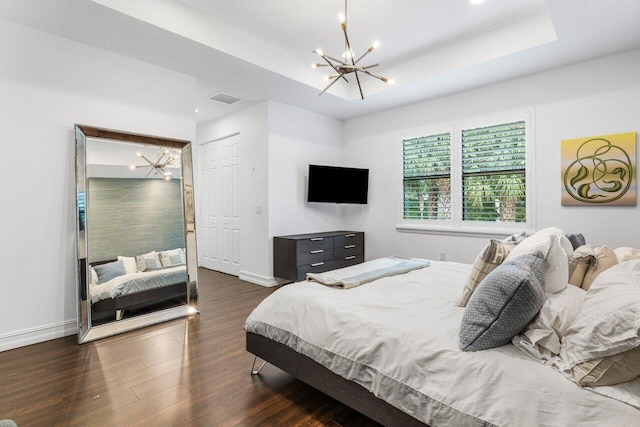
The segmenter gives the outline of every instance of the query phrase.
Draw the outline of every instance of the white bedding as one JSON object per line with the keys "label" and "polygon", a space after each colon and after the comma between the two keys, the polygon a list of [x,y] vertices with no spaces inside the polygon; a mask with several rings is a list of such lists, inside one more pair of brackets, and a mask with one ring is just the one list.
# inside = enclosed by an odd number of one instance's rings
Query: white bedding
{"label": "white bedding", "polygon": [[511,426],[640,426],[640,411],[625,403],[582,389],[559,373],[533,360],[510,344],[494,349],[477,352],[462,352],[458,347],[458,332],[463,311],[456,304],[471,266],[464,264],[431,261],[431,266],[402,275],[384,278],[350,290],[335,289],[311,282],[302,282],[286,286],[271,295],[252,312],[246,322],[245,329],[283,343],[308,356],[346,378],[362,385],[373,393],[425,423],[435,426],[490,425]]}
{"label": "white bedding", "polygon": [[[122,292],[122,287],[133,280],[143,278],[158,278],[163,275],[174,274],[182,271],[186,271],[186,267],[183,265],[152,271],[131,273],[116,277],[104,283],[90,286],[91,301],[95,303],[104,299],[112,298],[127,292]],[[144,289],[136,289],[140,291]]]}

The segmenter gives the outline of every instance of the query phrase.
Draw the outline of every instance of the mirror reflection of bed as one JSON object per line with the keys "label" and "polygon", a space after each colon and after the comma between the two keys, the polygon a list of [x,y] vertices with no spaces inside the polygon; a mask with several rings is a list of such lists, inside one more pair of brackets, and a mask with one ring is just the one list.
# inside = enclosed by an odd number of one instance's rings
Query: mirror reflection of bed
{"label": "mirror reflection of bed", "polygon": [[122,320],[166,308],[187,304],[187,283],[184,218],[183,212],[180,150],[168,147],[87,138],[86,145],[87,172],[86,215],[88,250],[88,262],[91,267],[89,288],[92,324],[98,325]]}

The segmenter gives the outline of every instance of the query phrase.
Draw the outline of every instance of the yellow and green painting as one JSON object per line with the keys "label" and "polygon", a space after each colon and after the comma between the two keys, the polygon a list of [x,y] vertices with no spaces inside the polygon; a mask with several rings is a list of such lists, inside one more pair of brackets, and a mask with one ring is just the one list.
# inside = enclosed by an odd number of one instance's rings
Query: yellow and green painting
{"label": "yellow and green painting", "polygon": [[562,167],[562,205],[569,206],[602,205],[613,206],[636,206],[636,132],[591,137],[563,140],[561,145]]}

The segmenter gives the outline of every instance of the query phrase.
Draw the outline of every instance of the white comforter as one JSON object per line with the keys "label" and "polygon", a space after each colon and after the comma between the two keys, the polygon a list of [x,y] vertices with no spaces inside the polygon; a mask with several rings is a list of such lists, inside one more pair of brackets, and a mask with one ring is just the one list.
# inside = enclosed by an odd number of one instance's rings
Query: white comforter
{"label": "white comforter", "polygon": [[[123,286],[135,279],[144,278],[159,278],[164,275],[178,273],[176,272],[186,271],[186,268],[183,264],[178,266],[158,270],[143,272],[131,273],[116,277],[104,283],[90,286],[91,299],[93,303],[106,299],[113,298],[119,295],[123,294]],[[153,279],[149,282],[153,285]],[[145,290],[143,289],[135,289],[138,290]],[[155,286],[160,286],[156,284]]]}
{"label": "white comforter", "polygon": [[286,286],[271,295],[252,312],[246,322],[245,329],[286,344],[345,377],[362,385],[379,397],[426,423],[435,426],[490,425],[515,426],[640,426],[640,411],[625,403],[582,389],[552,369],[533,360],[510,344],[494,349],[477,352],[462,352],[458,347],[458,332],[463,311],[456,303],[470,269],[466,264],[432,261],[431,266],[402,275],[384,278],[350,290],[337,289],[310,282],[303,282]]}

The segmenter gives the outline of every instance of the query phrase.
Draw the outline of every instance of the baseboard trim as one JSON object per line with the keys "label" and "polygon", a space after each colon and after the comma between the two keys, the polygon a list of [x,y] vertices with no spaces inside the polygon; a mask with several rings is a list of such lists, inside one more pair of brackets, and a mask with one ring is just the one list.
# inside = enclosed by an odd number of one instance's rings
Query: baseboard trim
{"label": "baseboard trim", "polygon": [[274,278],[260,275],[252,273],[245,271],[240,271],[239,278],[241,280],[247,281],[252,283],[266,287],[271,287],[279,285]]}
{"label": "baseboard trim", "polygon": [[77,319],[65,321],[7,333],[0,335],[0,351],[5,351],[62,337],[75,334],[77,333]]}

